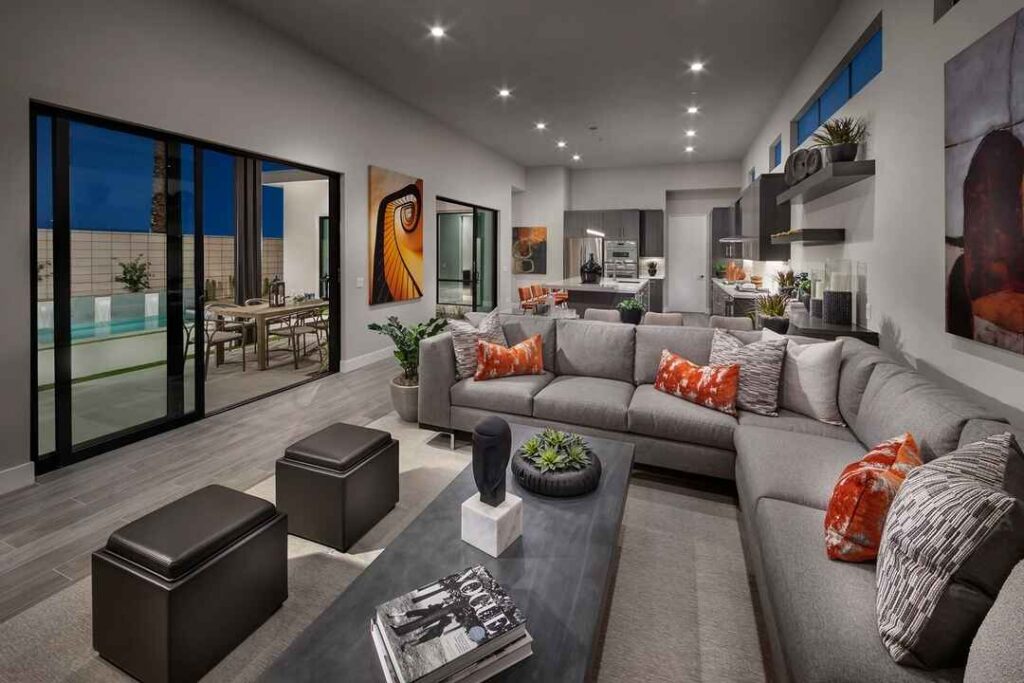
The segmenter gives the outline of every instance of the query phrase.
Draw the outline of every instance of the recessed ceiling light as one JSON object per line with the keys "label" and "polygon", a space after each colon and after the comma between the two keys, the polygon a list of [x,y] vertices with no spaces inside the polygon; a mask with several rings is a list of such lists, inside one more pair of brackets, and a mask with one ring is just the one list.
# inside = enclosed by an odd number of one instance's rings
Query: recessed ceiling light
{"label": "recessed ceiling light", "polygon": [[696,61],[690,64],[690,71],[694,73],[702,72],[704,69],[704,65],[701,61]]}
{"label": "recessed ceiling light", "polygon": [[507,98],[511,96],[511,90],[508,88],[502,88],[497,91],[500,98]]}
{"label": "recessed ceiling light", "polygon": [[691,153],[694,151],[694,147],[690,146],[688,146],[684,149],[687,153]]}
{"label": "recessed ceiling light", "polygon": [[694,137],[696,134],[695,130],[690,129],[692,130],[687,130],[685,133],[686,137]]}
{"label": "recessed ceiling light", "polygon": [[547,129],[547,125],[545,122],[541,121],[542,122],[537,122],[535,125],[536,130],[541,131],[545,130]]}
{"label": "recessed ceiling light", "polygon": [[690,114],[697,114],[699,110],[697,106],[689,106],[687,109],[687,113]]}
{"label": "recessed ceiling light", "polygon": [[567,145],[566,141],[562,140],[560,140],[556,142],[557,147],[561,149],[564,149]]}
{"label": "recessed ceiling light", "polygon": [[576,162],[582,161],[581,160],[581,155],[577,154],[575,154],[572,156],[572,160]]}
{"label": "recessed ceiling light", "polygon": [[437,38],[441,38],[445,36],[445,30],[442,26],[438,25],[434,25],[429,29],[431,37]]}

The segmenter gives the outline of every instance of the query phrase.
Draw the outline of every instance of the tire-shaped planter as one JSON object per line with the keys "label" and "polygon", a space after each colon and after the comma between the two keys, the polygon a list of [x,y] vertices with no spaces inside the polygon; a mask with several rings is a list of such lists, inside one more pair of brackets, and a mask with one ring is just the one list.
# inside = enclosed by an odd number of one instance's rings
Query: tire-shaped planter
{"label": "tire-shaped planter", "polygon": [[541,473],[539,469],[524,458],[518,449],[512,456],[511,469],[517,483],[525,489],[536,494],[553,497],[568,497],[584,495],[596,489],[600,481],[602,468],[600,460],[594,452],[588,450],[591,460],[590,465],[581,470]]}

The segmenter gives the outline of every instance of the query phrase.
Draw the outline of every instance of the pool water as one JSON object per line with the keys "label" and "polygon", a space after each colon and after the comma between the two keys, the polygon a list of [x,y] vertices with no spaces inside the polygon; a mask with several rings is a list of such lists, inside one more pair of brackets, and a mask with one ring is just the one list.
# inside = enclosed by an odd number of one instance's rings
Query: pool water
{"label": "pool water", "polygon": [[[71,332],[72,342],[76,342],[150,331],[158,331],[166,328],[166,316],[154,316],[153,317],[131,318],[115,320],[108,323],[97,323],[93,322],[73,324]],[[38,333],[38,344],[42,346],[53,345],[53,328],[39,328]]]}

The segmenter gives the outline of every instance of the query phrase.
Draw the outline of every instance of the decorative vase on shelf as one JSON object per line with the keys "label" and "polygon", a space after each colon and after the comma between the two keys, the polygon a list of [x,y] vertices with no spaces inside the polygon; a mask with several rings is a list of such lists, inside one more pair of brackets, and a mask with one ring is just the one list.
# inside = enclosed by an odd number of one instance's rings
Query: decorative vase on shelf
{"label": "decorative vase on shelf", "polygon": [[831,163],[837,163],[854,161],[858,155],[859,143],[842,143],[844,144],[833,145],[826,147],[828,158]]}
{"label": "decorative vase on shelf", "polygon": [[650,277],[656,277],[658,270],[658,264],[654,261],[650,261],[647,265],[647,271]]}

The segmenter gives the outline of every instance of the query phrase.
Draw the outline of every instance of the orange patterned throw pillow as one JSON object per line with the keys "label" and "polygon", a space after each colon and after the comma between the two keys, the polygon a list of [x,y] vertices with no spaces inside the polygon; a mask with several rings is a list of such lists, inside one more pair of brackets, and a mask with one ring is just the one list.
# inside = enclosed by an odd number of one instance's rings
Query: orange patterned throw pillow
{"label": "orange patterned throw pillow", "polygon": [[477,367],[474,379],[478,381],[518,375],[532,375],[543,374],[543,352],[541,335],[537,334],[510,348],[481,340],[477,341]]}
{"label": "orange patterned throw pillow", "polygon": [[740,366],[736,364],[699,366],[682,357],[667,350],[663,350],[654,385],[655,389],[678,397],[693,403],[732,415],[736,414],[735,404],[739,385]]}
{"label": "orange patterned throw pillow", "polygon": [[918,445],[910,433],[878,445],[860,460],[849,465],[842,472],[831,496],[825,518],[825,533],[827,556],[832,559],[853,562],[871,561],[876,558],[889,508],[908,472],[922,464]]}

